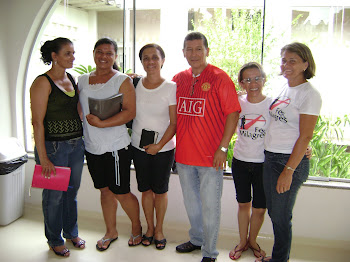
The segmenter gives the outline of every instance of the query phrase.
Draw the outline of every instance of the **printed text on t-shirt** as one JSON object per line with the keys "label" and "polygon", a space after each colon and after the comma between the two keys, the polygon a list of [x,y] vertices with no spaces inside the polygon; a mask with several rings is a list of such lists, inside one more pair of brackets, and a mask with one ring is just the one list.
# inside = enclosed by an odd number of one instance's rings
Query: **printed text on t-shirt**
{"label": "printed text on t-shirt", "polygon": [[178,114],[187,115],[204,117],[205,103],[205,99],[199,98],[195,98],[179,97],[178,102],[177,108],[177,112]]}

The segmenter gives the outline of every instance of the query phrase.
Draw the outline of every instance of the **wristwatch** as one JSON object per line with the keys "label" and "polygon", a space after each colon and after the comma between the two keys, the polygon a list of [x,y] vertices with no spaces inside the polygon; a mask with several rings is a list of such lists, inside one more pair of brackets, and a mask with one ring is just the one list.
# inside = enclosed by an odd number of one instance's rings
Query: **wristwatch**
{"label": "wristwatch", "polygon": [[228,148],[222,147],[221,146],[220,150],[225,153],[229,152],[228,151]]}

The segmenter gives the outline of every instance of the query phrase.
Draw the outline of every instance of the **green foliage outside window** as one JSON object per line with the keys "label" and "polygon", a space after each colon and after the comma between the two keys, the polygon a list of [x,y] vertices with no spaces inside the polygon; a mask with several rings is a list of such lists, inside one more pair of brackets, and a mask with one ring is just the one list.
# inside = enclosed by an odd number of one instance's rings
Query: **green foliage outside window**
{"label": "green foliage outside window", "polygon": [[329,117],[321,116],[319,117],[314,131],[314,135],[311,144],[313,151],[313,156],[310,162],[310,176],[327,177],[330,175],[330,177],[350,179],[350,153],[347,151],[348,145],[338,145],[343,139],[343,129],[350,126],[350,122],[349,115],[345,115],[342,117],[337,117],[334,119]]}
{"label": "green foliage outside window", "polygon": [[[221,9],[215,9],[213,17],[199,20],[197,25],[193,21],[194,30],[202,32],[208,38],[210,50],[208,61],[212,64],[217,66],[227,72],[238,88],[237,75],[240,68],[244,63],[252,61],[261,62],[262,32],[262,15],[261,10],[257,9],[237,10],[232,10],[231,14],[231,18],[223,14]],[[310,162],[310,176],[344,178],[350,179],[350,153],[347,151],[348,145],[339,145],[343,138],[343,129],[350,126],[349,115],[345,115],[334,119],[323,116],[320,116],[317,122],[311,144],[313,151],[313,156]],[[273,39],[267,28],[265,31],[265,39],[269,44],[264,46],[266,55],[273,46],[277,44],[277,39]],[[234,135],[229,145],[227,162],[231,168],[234,144],[237,136]],[[266,61],[275,68],[279,67],[278,60]],[[291,22],[292,27],[297,24],[297,20],[301,18],[301,14]],[[267,75],[267,79],[271,78]]]}

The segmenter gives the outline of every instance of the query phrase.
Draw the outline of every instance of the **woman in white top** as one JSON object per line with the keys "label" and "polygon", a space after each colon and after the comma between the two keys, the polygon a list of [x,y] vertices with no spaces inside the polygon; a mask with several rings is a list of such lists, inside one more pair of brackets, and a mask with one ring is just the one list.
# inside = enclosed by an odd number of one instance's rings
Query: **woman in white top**
{"label": "woman in white top", "polygon": [[315,75],[315,63],[311,51],[306,45],[299,43],[293,43],[283,47],[281,51],[281,74],[287,79],[287,83],[282,89],[277,97],[271,104],[269,109],[270,111],[271,120],[265,141],[265,159],[263,175],[264,189],[266,197],[268,213],[271,219],[273,225],[275,241],[271,257],[257,259],[257,261],[262,261],[285,262],[289,260],[292,237],[292,213],[298,191],[302,184],[306,181],[309,171],[309,161],[304,154],[309,142],[312,138],[314,129],[319,115],[322,102],[319,92],[307,81]]}
{"label": "woman in white top", "polygon": [[[132,132],[132,138],[133,158],[137,179],[139,192],[142,192],[142,204],[148,227],[146,234],[143,234],[142,243],[145,247],[151,245],[153,238],[157,249],[164,249],[166,244],[166,240],[163,233],[163,223],[168,201],[167,195],[170,173],[174,158],[175,139],[174,135],[176,130],[176,83],[165,80],[161,75],[161,69],[165,60],[165,55],[163,50],[158,44],[148,44],[141,48],[139,55],[142,64],[147,75],[140,80],[136,88],[136,116],[133,121]],[[149,133],[153,141],[146,141],[144,134]],[[154,210],[156,214],[156,223],[154,223]]]}
{"label": "woman in white top", "polygon": [[[125,124],[135,116],[135,93],[134,88],[130,79],[127,75],[123,74],[118,71],[115,63],[117,56],[117,46],[116,42],[108,38],[101,38],[95,45],[93,54],[96,66],[96,70],[90,73],[80,76],[78,82],[78,86],[80,93],[79,97],[84,117],[83,118],[84,139],[86,143],[85,152],[89,171],[94,183],[94,187],[100,190],[101,196],[101,204],[106,227],[106,232],[103,238],[97,242],[96,247],[98,251],[105,251],[110,245],[114,241],[118,238],[118,232],[116,228],[116,222],[117,200],[121,203],[122,207],[132,222],[132,230],[131,237],[128,242],[129,246],[134,246],[141,243],[142,235],[142,230],[139,215],[139,204],[137,198],[130,191],[130,170],[131,154],[129,146],[130,140]],[[122,111],[111,117],[104,120],[99,119],[97,116],[90,114],[88,99],[90,97],[101,99],[110,97],[119,93],[123,94],[123,98]]]}

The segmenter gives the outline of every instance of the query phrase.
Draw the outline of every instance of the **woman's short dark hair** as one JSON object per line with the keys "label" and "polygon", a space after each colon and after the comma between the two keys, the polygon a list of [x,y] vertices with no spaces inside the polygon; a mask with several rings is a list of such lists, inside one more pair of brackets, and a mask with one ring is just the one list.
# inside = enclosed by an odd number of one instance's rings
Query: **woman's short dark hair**
{"label": "woman's short dark hair", "polygon": [[208,42],[206,36],[199,32],[192,32],[188,34],[187,35],[184,40],[183,48],[185,49],[186,41],[198,40],[202,40],[204,45],[207,50],[208,48]]}
{"label": "woman's short dark hair", "polygon": [[[108,37],[103,37],[105,38],[101,38],[95,43],[94,50],[99,46],[103,44],[106,44],[113,45],[116,55],[118,52],[118,46],[116,42],[112,39]],[[114,62],[113,67],[114,69],[119,71],[119,68],[115,61],[115,64]]]}
{"label": "woman's short dark hair", "polygon": [[52,61],[52,55],[51,57],[52,52],[58,54],[62,47],[63,46],[67,44],[73,44],[71,40],[70,40],[66,38],[60,37],[53,40],[49,40],[44,43],[41,47],[40,52],[41,50],[41,59],[46,65],[50,65]]}
{"label": "woman's short dark hair", "polygon": [[139,53],[139,57],[142,62],[142,55],[145,49],[150,48],[155,48],[160,52],[162,59],[165,59],[165,53],[161,46],[158,46],[160,45],[153,43],[149,43],[151,44],[147,44],[140,49]]}
{"label": "woman's short dark hair", "polygon": [[243,79],[243,74],[245,70],[255,68],[259,70],[262,77],[266,79],[266,74],[263,69],[263,68],[259,63],[255,62],[249,62],[245,64],[240,68],[238,75],[238,82],[241,82]]}
{"label": "woman's short dark hair", "polygon": [[281,55],[286,51],[290,52],[295,53],[305,62],[308,62],[308,66],[306,70],[304,71],[304,75],[305,79],[310,79],[315,76],[316,68],[315,62],[311,51],[307,45],[297,42],[295,42],[284,46],[281,50]]}

